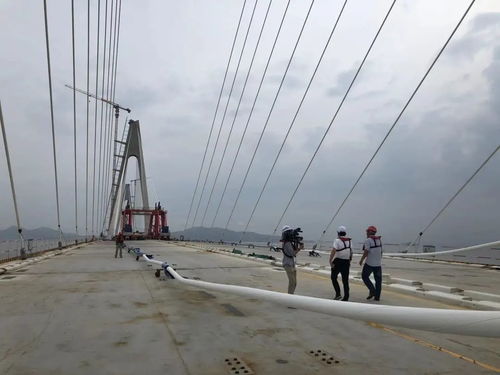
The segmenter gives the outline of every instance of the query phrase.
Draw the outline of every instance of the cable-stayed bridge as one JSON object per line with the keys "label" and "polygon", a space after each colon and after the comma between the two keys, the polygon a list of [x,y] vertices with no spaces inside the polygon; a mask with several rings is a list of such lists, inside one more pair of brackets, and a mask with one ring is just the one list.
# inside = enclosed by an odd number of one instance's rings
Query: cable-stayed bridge
{"label": "cable-stayed bridge", "polygon": [[[269,76],[268,69],[275,55],[275,47],[289,37],[282,34],[282,28],[288,20],[291,1],[284,1],[280,8],[272,2],[244,2],[238,15],[237,23],[209,132],[190,202],[186,209],[184,231],[190,226],[217,226],[218,220],[225,230],[242,224],[241,242],[245,240],[245,234],[255,222],[255,215],[262,209],[261,202],[276,177],[276,168],[283,159],[283,151],[290,142],[290,135],[295,127],[315,81],[328,51],[335,50],[337,40],[351,8],[346,1],[341,2],[316,60],[311,75],[305,78],[306,85],[295,108],[291,108],[292,117],[281,143],[267,165],[259,165],[263,178],[261,186],[248,179],[256,169],[255,162],[262,150],[262,143],[276,120],[275,112],[293,63],[318,4],[313,1],[308,3],[288,56],[286,66],[280,77],[248,165],[241,160],[242,145],[249,141],[246,137],[249,126],[256,121],[253,116],[261,98],[261,90]],[[121,229],[118,217],[125,206],[125,185],[140,185],[137,196],[141,196],[143,209],[149,209],[147,180],[144,156],[129,155],[139,159],[135,183],[128,181],[122,163],[128,136],[128,118],[119,120],[120,110],[130,113],[130,109],[119,105],[116,94],[122,6],[120,2],[111,0],[103,4],[88,4],[87,8],[80,8],[80,29],[75,30],[75,6],[71,2],[71,44],[73,81],[66,85],[73,100],[74,227],[72,231],[76,236],[93,237],[111,237]],[[346,203],[352,202],[353,194],[386,144],[423,86],[432,78],[432,73],[442,58],[453,45],[454,37],[474,10],[474,2],[468,2],[462,10],[425,69],[381,140],[337,205],[330,208],[332,214],[315,239],[318,244],[330,241],[332,228],[344,221]],[[272,225],[275,236],[285,221],[298,215],[289,211],[326,139],[334,132],[339,116],[352,95],[351,91],[359,80],[372,56],[374,48],[383,41],[385,28],[396,16],[398,2],[389,1],[381,19],[377,21],[375,32],[347,84],[339,102],[333,110],[330,120],[312,151],[310,158],[289,191],[281,194],[285,199],[285,205],[275,213],[276,219]],[[43,15],[45,38],[49,106],[54,180],[55,210],[61,241],[65,238],[61,226],[60,189],[56,135],[53,94],[53,71],[51,63],[50,24],[49,10],[44,2]],[[415,231],[416,238],[410,245],[420,244],[422,237],[479,175],[491,173],[491,160],[495,160],[499,145],[484,151],[484,159],[468,171],[468,177],[437,207],[433,207],[427,222]],[[269,38],[272,43],[269,53],[265,55],[265,67],[259,79],[254,64],[264,38]],[[252,79],[258,87],[249,110],[244,115],[239,113]],[[238,117],[245,116],[244,128],[238,141],[233,133]],[[233,143],[237,148],[227,172],[223,167],[231,155],[228,150]],[[11,183],[16,215],[20,214],[15,197],[15,178]],[[76,76],[85,77],[86,87],[77,88]],[[85,107],[77,106],[77,96],[86,96]],[[239,181],[235,181],[234,168],[245,176]],[[250,182],[258,192],[255,197],[248,191]],[[226,195],[228,188],[238,191],[235,197]],[[244,79],[238,96],[238,76]],[[237,100],[237,107],[231,111],[231,99]],[[245,73],[243,61],[250,56],[249,63]],[[269,33],[270,23],[275,23],[275,33]],[[271,17],[272,11],[280,13],[280,17]],[[247,199],[245,209],[241,205],[241,199]],[[64,204],[65,214],[69,205],[66,198]],[[83,122],[84,132],[76,132]],[[8,130],[4,138],[7,146]],[[226,172],[225,183],[220,184]],[[18,230],[22,223],[18,217]],[[84,168],[84,180],[80,175]],[[77,45],[78,40],[86,42]]]}
{"label": "cable-stayed bridge", "polygon": [[[356,247],[350,271],[351,297],[348,301],[333,300],[329,258],[334,227],[344,223],[348,203],[353,201],[359,186],[392,139],[394,133],[455,42],[480,1],[470,0],[454,5],[445,23],[451,26],[423,70],[415,73],[415,82],[365,161],[351,166],[355,178],[347,178],[337,206],[325,203],[318,215],[329,216],[314,238],[308,238],[308,247],[297,255],[298,294],[285,294],[285,278],[275,237],[280,235],[282,226],[303,214],[292,206],[298,196],[312,194],[304,186],[328,139],[340,127],[339,120],[354,97],[355,88],[377,56],[375,52],[381,42],[393,37],[387,30],[409,4],[395,0],[380,2],[373,32],[331,108],[324,128],[312,133],[310,153],[297,168],[297,179],[280,192],[284,207],[268,212],[273,233],[259,246],[245,237],[266,207],[264,196],[275,194],[272,188],[298,125],[304,121],[306,104],[312,97],[331,50],[336,52],[347,22],[356,16],[352,0],[339,1],[328,21],[318,16],[322,1],[240,0],[220,90],[214,96],[214,115],[205,120],[208,135],[197,170],[191,171],[192,181],[183,203],[186,213],[175,215],[174,227],[185,230],[199,226],[241,229],[238,240],[221,238],[216,241],[159,241],[172,239],[166,209],[153,192],[145,151],[162,157],[164,148],[150,152],[154,140],[140,132],[149,126],[136,105],[142,97],[123,104],[124,91],[118,90],[120,53],[126,23],[122,19],[122,9],[133,6],[120,0],[68,1],[67,30],[70,36],[71,82],[64,82],[66,94],[72,101],[72,200],[63,192],[61,164],[68,161],[60,154],[58,109],[63,105],[54,88],[61,83],[54,45],[60,40],[52,30],[59,28],[56,5],[44,0],[38,15],[43,28],[47,86],[43,86],[50,121],[44,130],[50,133],[51,164],[44,183],[53,185],[53,211],[57,224],[57,239],[36,240],[25,237],[26,197],[20,194],[16,176],[30,171],[18,171],[12,151],[20,146],[9,141],[14,127],[23,127],[10,121],[12,112],[18,110],[0,101],[0,120],[12,212],[19,238],[13,242],[0,242],[0,293],[2,297],[0,363],[1,373],[110,373],[235,374],[288,372],[292,374],[344,372],[427,373],[500,371],[499,344],[500,300],[496,286],[500,256],[500,242],[486,242],[463,248],[444,251],[427,246],[427,233],[480,176],[494,173],[491,167],[500,147],[497,141],[481,155],[479,163],[465,166],[467,176],[441,197],[405,244],[384,246],[382,301],[367,300]],[[320,52],[317,58],[310,56],[311,69],[302,75],[296,103],[287,108],[283,137],[277,139],[272,153],[264,156],[263,145],[271,137],[292,72],[311,25],[320,23],[327,37],[315,40]],[[170,172],[172,163],[180,163],[189,156],[176,155],[160,173],[176,179]],[[273,69],[278,53],[282,57],[287,44],[283,68],[278,76]],[[111,241],[119,234],[125,237],[125,250]],[[295,35],[286,28],[292,22],[298,26]],[[242,132],[238,138],[237,125],[242,121]],[[177,205],[178,197],[167,197]],[[255,173],[263,178],[253,181]]]}

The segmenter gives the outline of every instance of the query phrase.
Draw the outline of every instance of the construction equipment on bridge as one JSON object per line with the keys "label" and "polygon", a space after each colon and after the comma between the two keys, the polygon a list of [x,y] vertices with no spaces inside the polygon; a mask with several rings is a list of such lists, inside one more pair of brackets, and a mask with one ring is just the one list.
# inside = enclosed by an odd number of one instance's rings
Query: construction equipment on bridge
{"label": "construction equipment on bridge", "polygon": [[[129,129],[126,142],[118,139],[118,122],[120,109],[130,113],[131,109],[122,106],[108,99],[103,98],[75,87],[69,85],[65,85],[67,88],[101,101],[112,106],[115,110],[115,114],[113,152],[112,183],[110,197],[106,210],[105,219],[103,225],[104,231],[103,235],[108,238],[112,237],[118,232],[118,222],[117,218],[123,204],[123,197],[124,189],[121,185],[128,162],[129,156],[135,156],[139,163],[139,170],[141,174],[141,185],[144,207],[148,209],[148,200],[142,149],[142,144],[138,121],[129,121]],[[116,202],[119,195],[121,197],[118,208]],[[122,154],[122,146],[124,146],[125,150]],[[118,151],[118,145],[121,145]],[[107,227],[104,226],[107,221]],[[126,130],[126,125],[124,131]]]}
{"label": "construction equipment on bridge", "polygon": [[[167,222],[167,211],[162,208],[160,202],[158,202],[153,209],[140,209],[132,208],[127,204],[126,208],[122,212],[122,225],[121,230],[126,240],[140,240],[147,239],[166,240],[170,240],[170,234]],[[148,222],[147,230],[144,232],[133,231],[134,216],[136,216],[141,215],[146,217],[146,222]],[[147,219],[149,215],[149,222]]]}
{"label": "construction equipment on bridge", "polygon": [[[162,209],[160,203],[155,204],[154,210],[149,208],[148,192],[139,121],[130,120],[126,137],[126,141],[118,140],[118,119],[120,109],[131,112],[131,110],[109,100],[69,85],[64,85],[68,88],[111,105],[115,110],[114,141],[112,178],[112,185],[104,222],[108,224],[104,229],[104,237],[113,238],[116,233],[122,232],[126,239],[170,239],[170,234],[167,222],[166,211]],[[124,183],[129,157],[135,157],[138,162],[139,178],[135,181],[140,181],[143,208],[130,207],[130,186]],[[144,227],[147,229],[143,232],[133,231],[133,218],[136,214],[144,216]],[[126,208],[122,210],[125,202],[127,202]],[[127,128],[124,127],[124,136]],[[120,226],[120,216],[122,220]]]}
{"label": "construction equipment on bridge", "polygon": [[110,100],[103,98],[97,96],[91,93],[85,91],[81,89],[74,87],[70,85],[66,85],[64,86],[70,89],[83,94],[89,97],[99,100],[103,102],[112,105],[115,110],[117,113],[120,109],[124,110],[129,113],[131,112],[131,109],[123,107],[118,104],[113,102]]}

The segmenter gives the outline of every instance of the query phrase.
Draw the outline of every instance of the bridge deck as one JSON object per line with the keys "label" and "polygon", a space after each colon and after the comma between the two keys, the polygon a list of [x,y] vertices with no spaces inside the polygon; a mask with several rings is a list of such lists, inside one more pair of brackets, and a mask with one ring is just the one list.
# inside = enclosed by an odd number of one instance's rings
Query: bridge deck
{"label": "bridge deck", "polygon": [[[292,374],[363,373],[369,365],[370,373],[390,374],[403,373],[488,373],[488,367],[500,369],[500,340],[438,334],[398,328],[383,327],[284,307],[265,302],[200,290],[180,285],[173,280],[161,281],[154,277],[152,268],[125,253],[123,259],[113,259],[113,244],[103,242],[68,251],[64,254],[0,277],[1,308],[0,313],[0,374],[218,374],[231,373],[224,359],[241,358],[255,374],[285,373]],[[286,276],[282,270],[246,260],[206,252],[172,243],[145,241],[136,244],[159,259],[169,260],[183,276],[205,280],[282,291],[286,289]],[[333,294],[329,279],[313,274],[299,273],[297,293],[326,298]],[[456,308],[445,304],[383,290],[382,304],[445,308]],[[312,350],[324,350],[338,362],[327,366],[308,353]],[[352,301],[365,303],[366,288],[351,284]],[[461,354],[483,364],[475,364],[456,357]]]}
{"label": "bridge deck", "polygon": [[[417,260],[393,259],[395,258],[383,257],[383,269],[385,273],[389,274],[393,277],[409,279],[429,283],[435,283],[437,284],[489,293],[498,293],[499,291],[497,284],[500,279],[500,270],[489,268],[486,266],[462,264],[458,263],[447,263]],[[310,257],[305,253],[299,253],[299,261],[315,263],[322,265],[328,265],[329,254],[321,254],[321,257]],[[351,272],[361,271],[361,267],[356,262],[353,262]]]}

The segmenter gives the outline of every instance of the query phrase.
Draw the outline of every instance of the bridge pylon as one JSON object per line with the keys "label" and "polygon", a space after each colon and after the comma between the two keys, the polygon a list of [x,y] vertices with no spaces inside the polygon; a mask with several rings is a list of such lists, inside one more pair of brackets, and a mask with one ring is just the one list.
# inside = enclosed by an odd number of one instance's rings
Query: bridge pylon
{"label": "bridge pylon", "polygon": [[125,189],[125,179],[128,162],[130,157],[135,157],[138,162],[138,166],[143,208],[149,209],[149,204],[145,166],[142,145],[139,120],[130,120],[128,123],[129,127],[126,142],[115,140],[116,143],[122,145],[123,153],[115,153],[114,158],[115,162],[113,168],[112,186],[110,198],[110,206],[108,226],[105,233],[107,237],[113,237],[118,231],[120,217],[122,208]]}

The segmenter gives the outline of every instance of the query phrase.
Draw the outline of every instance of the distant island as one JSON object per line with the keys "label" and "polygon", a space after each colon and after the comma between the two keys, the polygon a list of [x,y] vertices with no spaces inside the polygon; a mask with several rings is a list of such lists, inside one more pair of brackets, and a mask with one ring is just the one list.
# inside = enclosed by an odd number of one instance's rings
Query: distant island
{"label": "distant island", "polygon": [[[238,242],[242,237],[243,232],[240,232],[219,228],[194,227],[183,231],[172,232],[173,237],[179,239],[182,235],[185,240],[208,241]],[[268,235],[251,232],[246,232],[243,238],[243,242],[275,242],[279,240],[279,236]]]}
{"label": "distant island", "polygon": [[[23,235],[25,239],[59,239],[59,233],[57,230],[46,227],[41,227],[34,229],[29,229],[23,228]],[[0,231],[0,241],[13,240],[19,239],[17,228],[18,227],[12,226]],[[73,239],[78,237],[73,233],[68,233],[64,232],[64,237]],[[80,235],[79,237],[85,237]]]}
{"label": "distant island", "polygon": [[[172,232],[172,237],[178,239],[183,236],[185,240],[206,241],[212,241],[237,242],[241,239],[243,232],[232,231],[218,228],[194,227],[183,231]],[[23,235],[25,239],[59,239],[59,232],[55,229],[44,227],[33,229],[23,229]],[[269,241],[274,242],[278,241],[281,237],[251,232],[247,232],[243,238],[243,242],[262,242],[266,243]],[[0,241],[13,240],[18,240],[18,236],[17,227],[12,226],[0,231]],[[69,238],[74,238],[77,236],[73,233],[68,233],[64,232],[64,237]]]}

